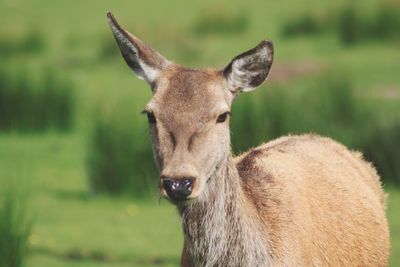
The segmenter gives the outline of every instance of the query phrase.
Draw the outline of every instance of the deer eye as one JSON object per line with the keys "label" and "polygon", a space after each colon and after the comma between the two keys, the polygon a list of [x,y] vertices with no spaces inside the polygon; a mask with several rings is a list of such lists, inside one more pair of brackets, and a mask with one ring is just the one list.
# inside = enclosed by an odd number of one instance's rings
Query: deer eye
{"label": "deer eye", "polygon": [[222,123],[226,121],[227,117],[230,113],[231,112],[226,112],[222,113],[222,114],[218,116],[217,121],[217,123]]}
{"label": "deer eye", "polygon": [[149,112],[146,113],[148,120],[148,121],[150,124],[154,124],[156,123],[156,119],[153,113]]}

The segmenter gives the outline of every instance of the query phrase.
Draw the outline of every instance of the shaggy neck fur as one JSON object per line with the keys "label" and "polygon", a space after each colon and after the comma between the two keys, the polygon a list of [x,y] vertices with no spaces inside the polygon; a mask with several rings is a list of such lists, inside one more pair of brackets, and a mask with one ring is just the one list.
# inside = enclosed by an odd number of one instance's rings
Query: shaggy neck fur
{"label": "shaggy neck fur", "polygon": [[189,250],[194,262],[195,266],[266,266],[270,266],[271,260],[268,246],[261,229],[258,217],[255,215],[253,206],[249,203],[242,189],[239,175],[231,156],[229,156],[226,161],[214,174],[208,181],[207,186],[200,199],[183,207],[179,208],[182,220],[185,237]]}

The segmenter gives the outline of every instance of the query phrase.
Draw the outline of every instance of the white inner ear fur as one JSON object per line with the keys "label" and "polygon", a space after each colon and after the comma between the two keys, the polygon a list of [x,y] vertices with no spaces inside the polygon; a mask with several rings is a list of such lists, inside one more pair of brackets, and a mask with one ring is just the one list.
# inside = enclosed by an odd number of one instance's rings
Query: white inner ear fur
{"label": "white inner ear fur", "polygon": [[251,80],[259,74],[258,70],[252,71],[245,69],[245,66],[257,61],[261,63],[258,64],[264,64],[264,63],[272,60],[272,53],[269,53],[269,49],[267,47],[263,47],[255,53],[233,61],[232,64],[232,72],[228,78],[228,83],[230,87],[234,92],[239,88],[244,92],[248,92],[253,90],[257,87],[250,86]]}
{"label": "white inner ear fur", "polygon": [[[160,73],[160,71],[153,68],[144,63],[144,62],[140,60],[138,61],[145,75],[145,77],[144,77],[147,82],[151,84],[151,83],[155,82],[158,78]],[[141,76],[140,78],[142,78]]]}
{"label": "white inner ear fur", "polygon": [[143,60],[141,60],[138,56],[139,54],[137,49],[126,36],[122,33],[120,31],[113,23],[109,18],[109,23],[111,27],[112,31],[117,38],[119,40],[131,50],[132,50],[130,54],[129,55],[130,57],[134,56],[134,60],[138,62],[142,71],[138,72],[134,71],[140,79],[142,79],[146,80],[150,84],[156,81],[156,80],[159,76],[160,71],[145,64]]}

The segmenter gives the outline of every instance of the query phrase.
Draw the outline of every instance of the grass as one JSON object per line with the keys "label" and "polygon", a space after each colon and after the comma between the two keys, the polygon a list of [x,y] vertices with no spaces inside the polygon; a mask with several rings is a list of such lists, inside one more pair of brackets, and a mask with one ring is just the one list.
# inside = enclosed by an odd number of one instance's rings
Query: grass
{"label": "grass", "polygon": [[[160,203],[156,197],[142,202],[134,201],[128,197],[113,198],[107,197],[94,197],[88,194],[85,176],[84,153],[81,139],[77,136],[63,136],[53,133],[49,133],[46,138],[29,135],[22,137],[0,136],[0,178],[18,168],[23,173],[30,173],[32,181],[32,198],[30,202],[31,212],[35,213],[36,222],[34,230],[29,238],[31,248],[26,266],[75,266],[129,266],[152,266],[154,262],[162,262],[161,266],[176,266],[178,261],[182,243],[179,219],[173,207],[164,201]],[[17,163],[10,158],[12,152],[20,156],[21,162]]]}
{"label": "grass", "polygon": [[400,210],[400,193],[398,189],[394,188],[388,188],[387,190],[389,194],[387,214],[389,223],[391,240],[391,246],[389,266],[399,266],[400,264],[400,219],[399,208]]}
{"label": "grass", "polygon": [[399,156],[400,150],[400,124],[394,123],[393,125],[385,126],[378,126],[373,130],[371,130],[365,140],[361,141],[362,144],[360,146],[364,152],[367,159],[373,162],[377,168],[380,174],[384,177],[391,177],[392,179],[387,179],[387,183],[395,183],[399,184],[400,180],[400,167],[398,163]]}
{"label": "grass", "polygon": [[248,29],[249,23],[249,19],[245,12],[241,12],[236,14],[231,11],[227,11],[226,7],[221,6],[217,6],[210,10],[206,10],[198,19],[193,28],[193,32],[198,35],[202,36],[215,34],[216,35],[220,35],[243,34]]}
{"label": "grass", "polygon": [[39,72],[39,81],[37,81],[32,73],[33,71],[26,68],[21,68],[11,71],[2,67],[0,70],[0,112],[2,115],[0,118],[0,131],[17,131],[21,132],[38,131],[43,131],[50,128],[62,131],[68,130],[72,127],[73,113],[73,94],[74,90],[71,84],[68,80],[61,79],[58,74],[49,68],[45,68]]}
{"label": "grass", "polygon": [[[76,126],[68,133],[46,131],[39,134],[30,133],[22,135],[12,131],[0,134],[0,180],[14,173],[24,173],[23,178],[32,184],[31,210],[35,215],[36,221],[34,230],[29,239],[30,247],[26,266],[177,266],[182,244],[182,236],[178,217],[172,206],[155,198],[144,201],[134,200],[127,194],[121,197],[95,196],[91,194],[86,173],[88,138],[93,129],[99,106],[126,107],[131,111],[115,111],[114,116],[139,113],[152,95],[146,83],[135,78],[113,47],[110,33],[105,18],[105,12],[111,9],[124,27],[145,40],[170,59],[191,66],[225,65],[232,57],[254,46],[262,39],[273,39],[276,50],[275,64],[312,64],[319,70],[334,66],[345,69],[357,99],[369,106],[383,123],[399,110],[399,99],[395,94],[399,91],[400,77],[397,71],[400,67],[400,58],[397,44],[390,42],[360,42],[353,46],[344,46],[338,38],[326,34],[288,39],[281,35],[282,25],[291,18],[307,13],[311,8],[328,12],[346,4],[345,0],[326,2],[315,0],[304,2],[294,0],[286,2],[251,0],[243,9],[243,2],[236,0],[218,2],[223,7],[218,10],[227,23],[219,32],[208,30],[203,34],[196,32],[196,26],[216,8],[213,1],[184,2],[176,0],[156,3],[147,1],[131,3],[124,1],[110,1],[82,2],[78,8],[67,1],[36,0],[24,1],[0,1],[0,14],[2,18],[0,33],[13,33],[5,43],[13,43],[32,29],[40,29],[36,35],[43,37],[43,45],[39,52],[15,53],[0,63],[5,68],[28,66],[34,68],[49,64],[51,69],[71,80],[76,87],[75,110]],[[254,97],[263,95],[278,94],[272,98],[279,104],[261,110],[278,115],[280,109],[301,115],[302,110],[284,106],[285,98],[279,98],[279,90],[285,88],[288,95],[312,87],[306,79],[289,77],[284,85],[268,83],[254,93]],[[399,212],[400,194],[397,188],[388,187],[390,193],[388,215],[391,227],[392,247],[391,266],[400,266],[400,223]],[[362,3],[366,11],[373,10],[381,4],[379,0],[367,0]],[[248,25],[240,31],[231,26],[241,15]],[[135,137],[143,143],[147,142],[146,131],[138,122],[139,135]],[[276,117],[270,115],[278,126],[268,129],[269,134],[275,133],[281,121]],[[253,96],[242,94],[238,101],[251,103]],[[244,148],[248,145],[245,140],[237,138],[234,145]],[[233,117],[246,116],[245,112],[233,113]],[[243,131],[235,131],[235,136],[244,136]],[[271,81],[277,73],[273,67]],[[304,108],[307,108],[308,99],[304,98]],[[222,22],[216,17],[214,24]],[[203,27],[208,28],[211,23],[205,23]],[[258,125],[252,124],[255,132]],[[321,74],[317,71],[313,77]]]}
{"label": "grass", "polygon": [[30,29],[21,36],[16,37],[9,33],[3,33],[5,32],[0,33],[0,55],[3,57],[18,56],[22,56],[31,54],[35,54],[45,51],[46,46],[43,33],[42,33],[35,29]]}
{"label": "grass", "polygon": [[[285,86],[271,86],[266,90],[260,90],[251,95],[242,96],[233,107],[232,127],[233,137],[233,142],[236,151],[244,151],[266,140],[271,139],[290,133],[297,134],[308,132],[313,132],[323,135],[331,136],[348,145],[354,147],[355,141],[361,134],[364,126],[369,126],[364,123],[358,123],[364,121],[368,118],[370,122],[374,121],[371,111],[364,108],[354,94],[354,88],[348,76],[343,72],[336,72],[330,69],[319,74],[318,78],[313,77],[302,81],[303,87],[294,89],[292,83]],[[235,134],[235,132],[242,133],[246,132],[247,138]]]}
{"label": "grass", "polygon": [[131,197],[140,198],[148,197],[154,190],[157,183],[157,173],[152,155],[149,136],[146,130],[147,125],[144,119],[139,117],[139,114],[132,114],[132,112],[123,112],[122,108],[116,109],[108,108],[106,113],[104,110],[98,112],[99,116],[95,119],[93,129],[88,137],[87,158],[88,181],[92,192],[97,193],[121,194],[128,193]]}
{"label": "grass", "polygon": [[26,205],[27,199],[21,190],[22,186],[10,181],[6,182],[2,181],[2,186],[0,194],[0,266],[15,267],[20,267],[24,266],[28,249],[28,239],[31,233],[32,223],[28,213]]}
{"label": "grass", "polygon": [[397,15],[400,9],[400,5],[392,1],[383,1],[371,12],[365,11],[362,6],[356,3],[348,4],[328,12],[324,9],[306,13],[288,20],[282,27],[282,34],[287,37],[303,35],[328,34],[335,34],[344,45],[349,45],[367,41],[387,41],[389,40],[400,41],[400,35],[397,28],[400,26],[400,20]]}

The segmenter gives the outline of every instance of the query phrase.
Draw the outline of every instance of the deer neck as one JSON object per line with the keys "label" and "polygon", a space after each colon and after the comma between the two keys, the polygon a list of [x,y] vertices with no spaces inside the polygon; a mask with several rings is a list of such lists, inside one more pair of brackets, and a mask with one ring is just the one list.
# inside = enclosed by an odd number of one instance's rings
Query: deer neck
{"label": "deer neck", "polygon": [[269,266],[270,259],[269,250],[265,236],[262,232],[261,225],[253,207],[243,191],[239,175],[231,155],[229,155],[225,161],[208,180],[205,191],[199,199],[192,203],[179,209],[181,216],[186,243],[196,266]]}

